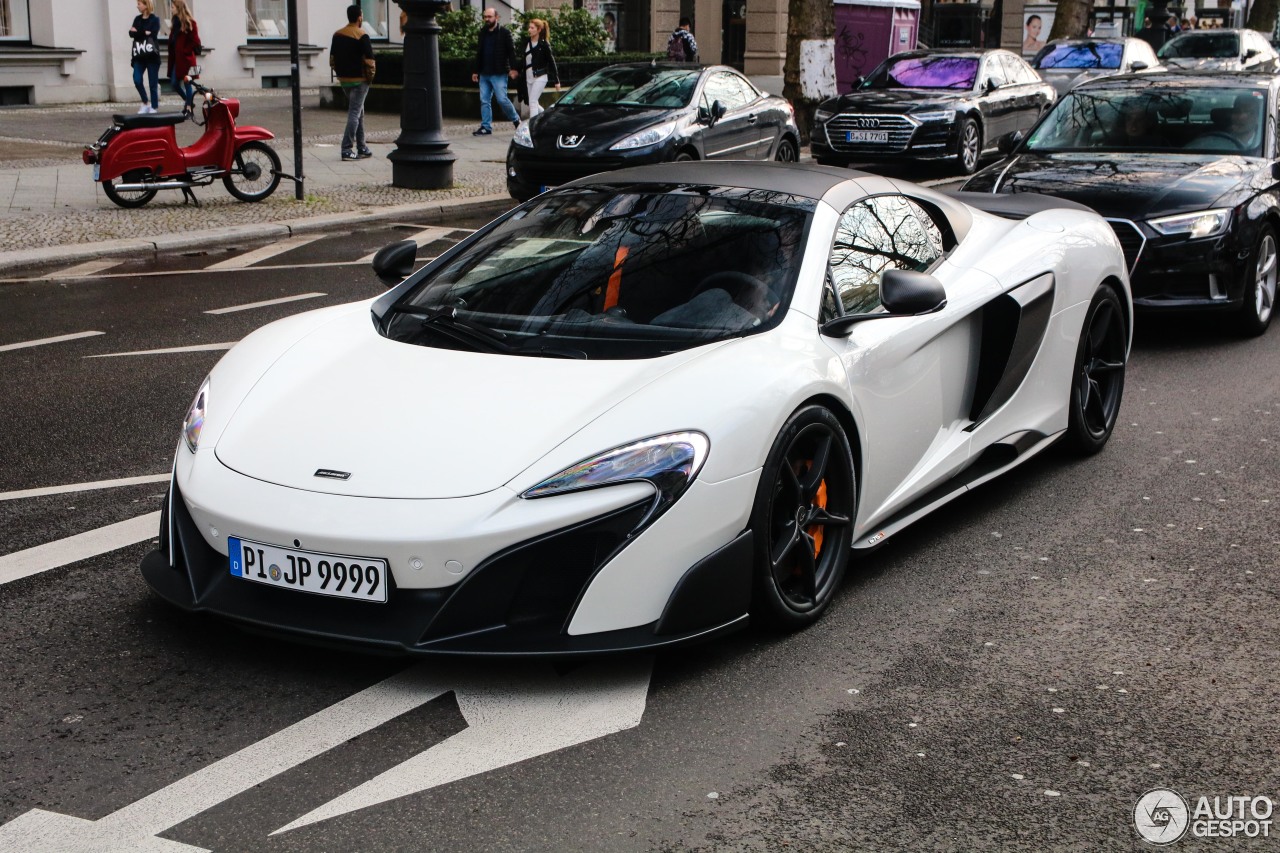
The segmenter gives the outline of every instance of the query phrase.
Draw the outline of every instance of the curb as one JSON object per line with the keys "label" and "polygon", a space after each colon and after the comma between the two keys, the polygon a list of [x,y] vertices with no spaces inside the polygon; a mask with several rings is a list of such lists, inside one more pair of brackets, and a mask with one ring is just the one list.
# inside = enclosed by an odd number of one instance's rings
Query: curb
{"label": "curb", "polygon": [[44,247],[36,249],[0,252],[0,271],[45,264],[70,264],[94,259],[138,254],[157,255],[161,252],[178,250],[242,239],[283,239],[296,235],[340,229],[350,230],[356,224],[411,217],[432,220],[484,212],[493,209],[495,214],[514,205],[515,201],[505,193],[481,196],[371,208],[266,223],[232,226],[201,231],[167,234],[148,239],[129,238],[107,241]]}

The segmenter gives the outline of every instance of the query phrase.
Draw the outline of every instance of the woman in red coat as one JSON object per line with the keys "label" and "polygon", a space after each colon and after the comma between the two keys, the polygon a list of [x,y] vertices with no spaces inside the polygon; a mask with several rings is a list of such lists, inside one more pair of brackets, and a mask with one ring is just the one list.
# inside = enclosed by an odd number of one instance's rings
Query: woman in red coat
{"label": "woman in red coat", "polygon": [[185,0],[173,0],[172,5],[174,15],[171,24],[168,47],[168,74],[173,90],[182,97],[188,108],[192,108],[193,88],[185,79],[197,62],[197,56],[201,48],[197,25]]}

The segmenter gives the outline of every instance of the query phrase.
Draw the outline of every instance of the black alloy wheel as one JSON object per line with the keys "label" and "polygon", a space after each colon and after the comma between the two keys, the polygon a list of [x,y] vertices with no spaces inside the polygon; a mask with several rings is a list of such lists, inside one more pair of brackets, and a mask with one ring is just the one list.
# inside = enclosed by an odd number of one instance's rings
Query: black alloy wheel
{"label": "black alloy wheel", "polygon": [[1238,325],[1241,333],[1247,336],[1258,336],[1267,330],[1272,318],[1277,291],[1277,276],[1278,256],[1276,232],[1271,225],[1263,225],[1245,274],[1246,280]]}
{"label": "black alloy wheel", "polygon": [[795,145],[789,138],[783,138],[779,143],[775,157],[775,161],[789,163],[798,161],[798,153]]}
{"label": "black alloy wheel", "polygon": [[223,177],[224,185],[229,193],[239,200],[251,202],[262,201],[271,195],[280,183],[281,162],[279,156],[271,147],[260,141],[250,141],[241,146],[234,154],[231,173]]}
{"label": "black alloy wheel", "polygon": [[956,164],[961,173],[966,175],[973,174],[977,169],[980,159],[982,148],[982,133],[976,121],[971,117],[963,117],[958,126]]}
{"label": "black alloy wheel", "polygon": [[1070,396],[1067,440],[1073,450],[1083,455],[1090,455],[1098,452],[1105,446],[1114,428],[1121,403],[1127,355],[1127,336],[1124,316],[1120,300],[1111,286],[1102,283],[1097,290],[1090,304],[1078,345]]}
{"label": "black alloy wheel", "polygon": [[830,603],[844,575],[849,560],[856,502],[856,483],[852,453],[847,435],[836,416],[823,406],[811,405],[798,410],[785,424],[773,446],[761,474],[751,518],[755,547],[752,617],[778,628],[796,630],[815,622]]}
{"label": "black alloy wheel", "polygon": [[126,209],[139,208],[145,205],[157,195],[156,189],[132,190],[117,190],[118,186],[124,184],[138,184],[149,180],[151,176],[150,170],[146,169],[132,170],[117,178],[100,182],[105,194],[114,204]]}

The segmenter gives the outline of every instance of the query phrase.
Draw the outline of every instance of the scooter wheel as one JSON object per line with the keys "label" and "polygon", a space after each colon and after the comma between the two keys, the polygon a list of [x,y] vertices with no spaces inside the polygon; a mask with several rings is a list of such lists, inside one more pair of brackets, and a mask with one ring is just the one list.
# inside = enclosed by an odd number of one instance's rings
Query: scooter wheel
{"label": "scooter wheel", "polygon": [[279,156],[271,147],[260,141],[245,142],[234,154],[231,173],[223,178],[224,185],[232,196],[242,201],[255,202],[264,200],[272,194],[280,183],[281,162]]}
{"label": "scooter wheel", "polygon": [[134,190],[122,191],[115,189],[118,184],[135,184],[141,182],[150,176],[149,172],[145,170],[127,172],[118,178],[107,180],[101,182],[104,193],[114,204],[127,209],[142,207],[155,197],[157,190]]}

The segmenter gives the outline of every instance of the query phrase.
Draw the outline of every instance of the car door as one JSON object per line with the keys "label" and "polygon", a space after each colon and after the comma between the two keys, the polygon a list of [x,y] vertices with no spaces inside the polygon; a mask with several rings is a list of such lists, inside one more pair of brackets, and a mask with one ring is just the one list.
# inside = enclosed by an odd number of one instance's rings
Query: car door
{"label": "car door", "polygon": [[1027,132],[1035,123],[1049,100],[1041,85],[1042,81],[1033,69],[1020,58],[1011,54],[1003,54],[1000,58],[1006,70],[1007,78],[1015,92],[1016,111],[1010,132],[1020,131]]}
{"label": "car door", "polygon": [[867,197],[851,205],[841,215],[829,259],[826,313],[872,315],[867,322],[857,322],[848,338],[828,338],[843,362],[853,398],[860,403],[864,446],[859,516],[861,522],[884,519],[967,464],[969,449],[968,419],[978,331],[973,311],[962,301],[923,316],[889,316],[880,302],[881,275],[888,269],[933,270],[945,252],[943,231],[923,206],[899,193]]}
{"label": "car door", "polygon": [[735,79],[735,73],[728,71],[714,71],[709,76],[703,88],[699,103],[704,115],[710,116],[713,103],[718,101],[725,109],[724,115],[718,120],[712,120],[702,130],[702,150],[705,159],[751,159],[759,143],[758,116],[751,111],[746,93]]}
{"label": "car door", "polygon": [[[1017,113],[1017,94],[1016,87],[1010,85],[1005,76],[1007,72],[998,54],[989,54],[984,59],[977,83],[980,107],[985,119],[984,138],[984,148],[994,147],[1002,137],[1012,133]],[[997,84],[996,89],[988,88],[992,82]]]}
{"label": "car door", "polygon": [[757,144],[752,155],[753,159],[767,159],[773,149],[775,140],[779,137],[784,120],[781,111],[775,106],[745,77],[740,74],[734,73],[735,82],[741,91],[748,108],[748,121],[757,131]]}

